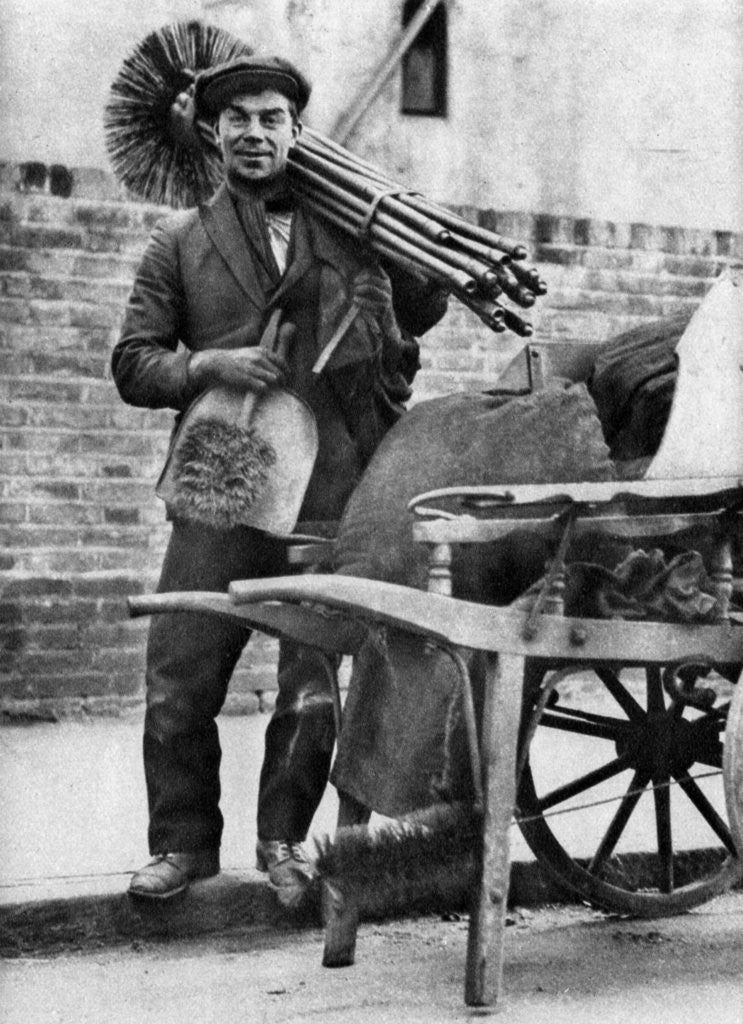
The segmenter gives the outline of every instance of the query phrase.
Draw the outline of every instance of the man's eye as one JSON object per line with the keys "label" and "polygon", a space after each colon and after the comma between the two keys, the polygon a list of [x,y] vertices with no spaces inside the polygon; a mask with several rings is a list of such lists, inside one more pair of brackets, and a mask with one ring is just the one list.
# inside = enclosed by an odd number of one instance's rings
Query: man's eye
{"label": "man's eye", "polygon": [[278,126],[281,122],[280,118],[276,116],[266,116],[262,118],[262,124],[266,127],[270,128],[274,128]]}

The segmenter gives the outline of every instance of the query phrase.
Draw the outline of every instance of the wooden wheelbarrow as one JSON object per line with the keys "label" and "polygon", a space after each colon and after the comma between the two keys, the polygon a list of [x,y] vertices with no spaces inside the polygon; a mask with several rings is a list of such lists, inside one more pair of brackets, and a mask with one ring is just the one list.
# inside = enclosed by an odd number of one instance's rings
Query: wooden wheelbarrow
{"label": "wooden wheelbarrow", "polygon": [[[508,833],[514,812],[528,806],[534,850],[560,879],[597,904],[648,915],[680,912],[732,885],[743,872],[743,687],[737,685],[730,703],[716,708],[697,687],[699,673],[682,671],[701,664],[703,671],[743,665],[743,623],[730,609],[734,586],[732,550],[743,524],[743,342],[739,296],[726,284],[713,300],[733,309],[732,330],[717,338],[719,355],[712,366],[699,362],[697,350],[682,354],[676,396],[662,447],[642,481],[461,488],[422,495],[412,503],[416,539],[430,547],[429,591],[330,574],[234,582],[228,594],[184,593],[131,598],[134,615],[171,611],[209,611],[237,618],[250,627],[312,645],[333,655],[358,653],[371,628],[390,626],[426,640],[457,658],[460,647],[482,652],[487,671],[481,727],[468,727],[481,821],[465,976],[465,1001],[469,1006],[494,1007],[501,989],[506,903],[510,869]],[[540,799],[530,762],[530,744],[547,717],[566,729],[623,744],[616,758],[639,779],[645,772],[656,810],[660,880],[654,891],[636,893],[602,877],[602,869],[637,799],[636,787],[628,789],[591,862],[584,866],[558,842],[543,819],[549,806],[594,783],[594,772]],[[564,615],[565,552],[568,539],[585,531],[617,537],[665,538],[704,526],[715,539],[711,571],[715,591],[714,622],[703,624],[571,618]],[[554,538],[555,556],[530,611],[478,605],[451,597],[451,545],[489,543],[516,528],[545,532]],[[702,880],[676,882],[673,871],[668,785],[676,781],[715,832],[726,853]],[[627,722],[561,706],[559,681],[576,668],[594,668]],[[357,909],[341,890],[327,893],[325,964],[338,966],[353,962]],[[713,389],[715,418],[695,441],[696,460],[689,464],[689,407],[697,413],[700,375],[719,377]],[[707,802],[690,770],[697,762],[723,772],[728,822]],[[646,707],[622,684],[621,669],[642,669],[646,675]],[[530,715],[521,716],[525,681],[536,665],[540,670]],[[470,681],[462,663],[463,707],[472,706]],[[350,824],[360,809],[342,806],[339,822]],[[687,712],[698,716],[682,728],[678,727]],[[643,758],[655,746],[663,755]],[[480,517],[467,513],[475,504]],[[517,795],[517,767],[522,777]]]}
{"label": "wooden wheelbarrow", "polygon": [[[464,1001],[471,1006],[494,1006],[501,988],[506,903],[509,879],[509,828],[517,804],[516,777],[523,688],[527,664],[538,661],[548,665],[641,667],[649,671],[706,658],[710,666],[743,664],[743,628],[728,615],[731,584],[727,539],[721,537],[717,567],[719,622],[709,625],[571,619],[561,614],[562,565],[554,565],[538,614],[474,604],[447,596],[450,547],[452,543],[480,543],[513,528],[512,517],[477,520],[467,517],[419,522],[417,537],[432,548],[430,591],[423,592],[396,585],[330,575],[314,575],[232,583],[229,595],[186,593],[132,598],[132,611],[142,614],[164,611],[211,611],[240,619],[249,627],[311,644],[330,653],[356,654],[370,629],[389,625],[425,639],[450,652],[462,647],[483,651],[487,667],[483,720],[474,753],[480,776],[482,826],[470,920]],[[740,524],[742,491],[735,482],[712,479],[699,486],[682,514],[677,511],[679,499],[664,497],[655,483],[618,491],[616,484],[593,484],[550,493],[546,488],[511,490],[508,512],[534,512],[534,502],[543,503],[544,519],[529,520],[534,528],[554,530],[560,519],[554,513],[568,501],[573,508],[572,529],[666,533],[672,524],[679,530],[705,520]],[[737,693],[725,736],[725,772],[732,846],[742,850],[743,699]],[[643,913],[675,913],[728,888],[741,876],[741,860],[732,852],[706,882],[651,894]],[[326,965],[351,964],[358,913],[337,890],[326,893]],[[633,516],[612,514],[632,500]],[[478,497],[496,499],[496,492],[478,489]]]}

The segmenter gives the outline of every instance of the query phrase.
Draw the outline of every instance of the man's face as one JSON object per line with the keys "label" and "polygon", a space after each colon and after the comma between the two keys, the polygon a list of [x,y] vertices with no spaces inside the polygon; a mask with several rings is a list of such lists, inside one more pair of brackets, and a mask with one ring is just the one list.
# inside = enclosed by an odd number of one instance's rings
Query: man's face
{"label": "man's face", "polygon": [[288,154],[299,135],[301,127],[292,117],[289,100],[279,92],[267,90],[257,94],[244,94],[234,97],[219,116],[218,131],[226,174],[230,178],[247,184],[267,182],[281,175],[285,170]]}

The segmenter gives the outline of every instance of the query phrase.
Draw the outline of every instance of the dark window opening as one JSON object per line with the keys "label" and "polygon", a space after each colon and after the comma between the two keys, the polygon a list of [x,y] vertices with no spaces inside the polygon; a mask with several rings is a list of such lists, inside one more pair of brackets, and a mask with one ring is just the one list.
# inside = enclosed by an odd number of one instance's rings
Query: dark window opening
{"label": "dark window opening", "polygon": [[[447,104],[447,13],[445,3],[440,3],[426,22],[403,58],[402,69],[402,99],[401,108],[403,113],[445,117]],[[402,21],[403,27],[408,25],[423,4],[423,0],[406,0],[403,9]]]}

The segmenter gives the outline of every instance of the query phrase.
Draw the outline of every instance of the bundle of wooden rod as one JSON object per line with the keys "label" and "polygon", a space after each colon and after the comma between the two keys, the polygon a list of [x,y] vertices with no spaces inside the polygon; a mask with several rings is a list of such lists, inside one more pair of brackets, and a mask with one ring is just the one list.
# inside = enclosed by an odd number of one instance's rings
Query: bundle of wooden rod
{"label": "bundle of wooden rod", "polygon": [[[367,243],[376,253],[417,276],[432,281],[455,296],[495,332],[511,331],[523,337],[531,337],[534,327],[501,301],[504,297],[526,310],[548,289],[535,268],[522,264],[528,254],[524,246],[467,220],[416,192],[399,185],[374,166],[320,133],[305,127],[297,144],[289,152],[289,171],[291,187],[308,207],[346,233]],[[205,147],[218,150],[212,126],[197,119],[193,124]]]}
{"label": "bundle of wooden rod", "polygon": [[305,128],[298,144],[291,151],[289,164],[291,185],[309,207],[347,233],[365,240],[376,253],[409,271],[439,284],[475,312],[486,325],[497,332],[509,330],[526,337],[532,335],[532,326],[501,301],[504,297],[526,310],[547,290],[535,269],[522,264],[527,254],[524,246],[470,222],[442,206],[394,182],[381,171],[321,134]]}

